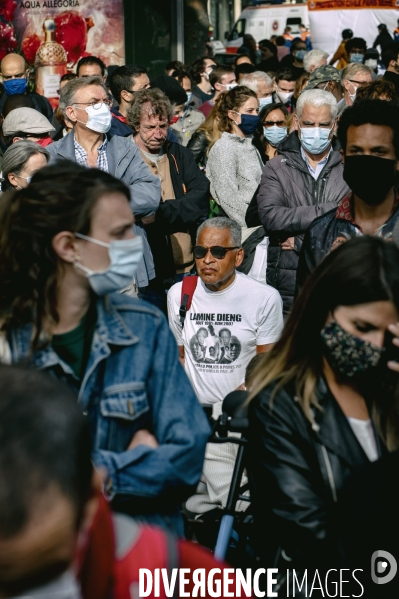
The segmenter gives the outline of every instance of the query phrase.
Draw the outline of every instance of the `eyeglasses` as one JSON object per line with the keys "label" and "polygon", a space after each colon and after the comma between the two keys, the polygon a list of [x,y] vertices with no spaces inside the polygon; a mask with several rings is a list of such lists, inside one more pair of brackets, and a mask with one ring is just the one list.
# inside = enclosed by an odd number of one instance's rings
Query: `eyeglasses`
{"label": "eyeglasses", "polygon": [[348,80],[351,81],[349,82],[355,83],[359,85],[363,85],[367,83],[366,81]]}
{"label": "eyeglasses", "polygon": [[194,257],[197,259],[201,259],[205,257],[210,250],[212,256],[217,259],[223,259],[228,251],[239,249],[239,246],[230,247],[216,246],[209,247],[199,246],[194,246],[193,251]]}
{"label": "eyeglasses", "polygon": [[111,108],[113,105],[113,100],[111,99],[106,99],[104,100],[95,100],[91,102],[81,102],[79,103],[75,102],[71,105],[73,106],[83,105],[92,107],[96,110],[99,110],[102,106],[104,104],[109,107]]}
{"label": "eyeglasses", "polygon": [[279,121],[264,121],[263,123],[264,127],[268,128],[272,127],[276,125],[279,127],[281,127],[285,126],[285,120],[281,120]]}

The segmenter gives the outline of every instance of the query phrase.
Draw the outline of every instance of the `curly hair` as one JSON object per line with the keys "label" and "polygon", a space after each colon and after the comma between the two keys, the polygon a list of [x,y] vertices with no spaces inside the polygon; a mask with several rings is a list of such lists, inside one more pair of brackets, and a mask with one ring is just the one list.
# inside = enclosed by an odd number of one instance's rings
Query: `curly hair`
{"label": "curly hair", "polygon": [[246,86],[236,86],[228,92],[224,92],[218,97],[212,110],[214,118],[213,126],[214,130],[207,153],[220,137],[222,132],[233,132],[233,124],[231,119],[228,115],[228,111],[238,111],[250,97],[257,99],[257,94]]}
{"label": "curly hair", "polygon": [[52,245],[53,238],[61,231],[77,232],[89,235],[93,210],[100,197],[113,192],[123,194],[130,202],[130,192],[125,184],[106,173],[97,169],[88,169],[67,161],[63,161],[53,166],[44,167],[35,174],[30,185],[23,190],[5,193],[0,204],[0,319],[3,331],[29,322],[34,324],[34,335],[31,348],[37,348],[43,339],[43,331],[47,342],[52,322],[58,322],[59,318],[57,310],[57,291],[62,265]]}
{"label": "curly hair", "polygon": [[396,91],[395,87],[393,83],[382,77],[377,77],[375,80],[365,85],[362,85],[357,89],[355,102],[358,103],[359,101],[381,99],[389,101],[396,101]]}
{"label": "curly hair", "polygon": [[144,105],[147,105],[149,115],[157,116],[160,118],[167,118],[168,122],[170,121],[174,113],[171,103],[165,94],[159,88],[154,88],[150,89],[145,89],[135,93],[133,102],[127,113],[127,122],[133,129],[137,130],[140,124],[142,114]]}

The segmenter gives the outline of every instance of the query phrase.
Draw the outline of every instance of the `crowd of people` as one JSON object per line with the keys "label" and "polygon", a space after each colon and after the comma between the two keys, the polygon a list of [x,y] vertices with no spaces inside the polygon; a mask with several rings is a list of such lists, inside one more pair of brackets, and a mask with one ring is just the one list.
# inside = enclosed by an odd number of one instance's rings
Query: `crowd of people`
{"label": "crowd of people", "polygon": [[[399,32],[392,38],[382,23],[372,49],[347,28],[335,55],[313,48],[306,28],[294,39],[288,26],[283,36],[257,41],[247,34],[232,66],[220,64],[208,54],[188,66],[176,60],[166,65],[164,73],[152,78],[146,66],[124,65],[110,70],[97,56],[82,57],[75,71],[61,77],[57,109],[27,85],[28,72],[22,55],[8,54],[1,62],[0,324],[1,397],[0,410],[0,597],[126,598],[141,568],[218,568],[221,564],[200,546],[190,522],[208,523],[226,507],[237,453],[236,443],[214,443],[210,426],[222,415],[224,397],[236,390],[243,391],[248,418],[248,450],[242,484],[249,482],[250,502],[238,501],[236,511],[250,513],[253,524],[250,544],[257,566],[305,569],[362,568],[382,542],[395,556],[399,531],[391,511],[375,526],[372,506],[385,504],[369,481],[398,479],[399,435]],[[394,511],[395,488],[381,484]],[[369,522],[357,519],[356,502],[361,502]]]}

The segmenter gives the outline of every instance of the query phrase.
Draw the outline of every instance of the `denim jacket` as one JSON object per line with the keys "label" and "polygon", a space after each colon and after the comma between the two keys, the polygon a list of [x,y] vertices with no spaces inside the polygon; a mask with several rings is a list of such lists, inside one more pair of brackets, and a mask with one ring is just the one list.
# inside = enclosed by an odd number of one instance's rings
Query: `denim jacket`
{"label": "denim jacket", "polygon": [[[201,475],[206,443],[210,432],[208,422],[179,361],[177,347],[166,320],[159,310],[147,303],[119,294],[113,294],[97,300],[97,321],[92,343],[92,348],[82,383],[77,379],[69,366],[58,357],[51,344],[29,356],[32,325],[27,325],[10,331],[9,338],[13,363],[27,361],[34,367],[48,372],[53,376],[64,381],[78,392],[78,400],[89,420],[93,445],[93,460],[96,466],[106,467],[109,477],[106,489],[111,499],[126,498],[138,513],[172,513],[195,489]],[[149,429],[160,444],[156,449],[143,445],[127,450],[133,435],[140,429]]]}

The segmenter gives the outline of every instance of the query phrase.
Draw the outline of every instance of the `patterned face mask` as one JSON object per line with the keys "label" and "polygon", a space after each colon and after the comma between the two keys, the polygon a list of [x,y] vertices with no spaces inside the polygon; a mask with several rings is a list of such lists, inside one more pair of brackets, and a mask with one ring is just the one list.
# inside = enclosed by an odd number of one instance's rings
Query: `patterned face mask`
{"label": "patterned face mask", "polygon": [[340,374],[350,378],[368,371],[372,368],[376,367],[384,351],[384,347],[379,347],[349,333],[336,322],[332,321],[321,330],[321,336],[325,349],[326,356],[332,368]]}

